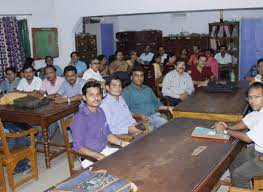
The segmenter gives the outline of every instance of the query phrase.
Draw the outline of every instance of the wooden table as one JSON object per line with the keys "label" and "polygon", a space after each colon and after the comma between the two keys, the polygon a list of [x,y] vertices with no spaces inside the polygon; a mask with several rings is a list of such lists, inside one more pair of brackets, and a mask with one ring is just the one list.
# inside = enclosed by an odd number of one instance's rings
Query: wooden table
{"label": "wooden table", "polygon": [[56,151],[50,151],[49,146],[50,148],[50,144],[48,138],[48,132],[47,130],[49,125],[61,119],[62,118],[74,113],[78,111],[79,103],[80,102],[73,102],[69,103],[57,104],[51,102],[51,103],[45,106],[39,107],[41,108],[31,110],[25,109],[20,109],[16,108],[13,106],[0,106],[0,116],[2,121],[6,121],[23,123],[27,123],[31,125],[40,125],[42,129],[42,133],[44,142],[44,150],[46,167],[48,168],[52,167],[50,161],[65,151],[65,148],[64,150]]}
{"label": "wooden table", "polygon": [[238,91],[234,93],[209,93],[202,89],[203,88],[198,88],[194,94],[190,96],[184,101],[178,104],[175,108],[173,112],[173,118],[181,117],[192,118],[207,119],[221,121],[231,122],[235,122],[240,121],[243,117],[244,112],[247,107],[246,96],[246,92],[248,84],[244,82],[240,82],[239,87],[240,87]]}
{"label": "wooden table", "polygon": [[[99,162],[95,163],[93,170],[106,169],[112,174],[122,178],[127,179],[133,182],[139,187],[139,191],[146,192],[157,192],[161,191],[170,192],[188,192],[192,191],[199,192],[207,192],[211,190],[218,181],[242,147],[243,143],[233,138],[228,142],[216,141],[204,139],[197,139],[191,138],[191,131],[197,126],[211,127],[215,121],[197,119],[179,118],[171,121],[155,132],[148,135],[142,139],[131,144]],[[197,156],[191,156],[192,152],[199,146],[206,146],[207,148]]]}

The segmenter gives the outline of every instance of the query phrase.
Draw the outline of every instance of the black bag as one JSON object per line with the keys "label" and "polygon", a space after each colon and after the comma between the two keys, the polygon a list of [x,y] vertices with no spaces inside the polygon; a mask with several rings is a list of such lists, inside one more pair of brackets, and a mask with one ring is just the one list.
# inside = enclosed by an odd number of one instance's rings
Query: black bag
{"label": "black bag", "polygon": [[14,104],[13,105],[18,108],[34,109],[37,108],[41,107],[41,106],[49,104],[49,102],[48,98],[39,99],[39,98],[31,96],[28,96],[20,98],[14,100]]}

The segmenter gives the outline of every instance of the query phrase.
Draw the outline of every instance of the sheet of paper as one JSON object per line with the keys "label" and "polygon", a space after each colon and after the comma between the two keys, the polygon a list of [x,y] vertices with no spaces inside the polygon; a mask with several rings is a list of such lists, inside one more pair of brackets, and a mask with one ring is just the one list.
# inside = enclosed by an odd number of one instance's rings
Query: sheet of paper
{"label": "sheet of paper", "polygon": [[207,146],[200,146],[195,149],[194,150],[191,155],[193,156],[197,156],[207,148]]}

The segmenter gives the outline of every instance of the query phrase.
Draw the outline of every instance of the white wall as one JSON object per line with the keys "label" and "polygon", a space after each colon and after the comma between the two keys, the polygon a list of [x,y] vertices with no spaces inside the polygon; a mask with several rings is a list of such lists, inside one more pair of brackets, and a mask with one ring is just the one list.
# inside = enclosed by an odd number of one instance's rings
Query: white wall
{"label": "white wall", "polygon": [[74,30],[75,25],[80,17],[85,16],[104,16],[108,15],[131,14],[144,13],[165,12],[169,12],[191,10],[206,10],[217,9],[240,8],[246,8],[263,7],[263,0],[231,0],[233,1],[225,0],[218,1],[204,0],[195,1],[191,0],[164,0],[160,1],[142,0],[133,0],[132,2],[127,0],[103,0],[75,0],[74,2],[70,1],[60,0],[55,0],[56,16],[57,26],[59,29],[59,39],[60,55],[59,62],[64,65],[68,63],[70,51],[75,50],[74,35]]}
{"label": "white wall", "polygon": [[[163,35],[176,34],[182,31],[187,31],[191,33],[208,33],[208,23],[219,21],[219,11],[202,11],[197,12],[187,12],[184,14],[174,14],[170,13],[160,14],[135,15],[129,16],[118,16],[118,27],[119,31],[139,30],[154,29],[158,29],[163,31]],[[259,10],[239,10],[233,11],[235,10],[224,11],[224,20],[233,21],[239,21],[242,17],[249,18],[259,17],[263,18],[263,9]]]}
{"label": "white wall", "polygon": [[[77,0],[71,1],[67,0],[46,0],[42,1],[38,0],[0,0],[0,14],[21,13],[32,13],[33,15],[28,17],[29,27],[57,27],[59,36],[59,58],[55,62],[65,66],[69,60],[69,55],[71,51],[75,50],[74,35],[79,19],[84,16],[102,16],[111,15],[147,13],[168,12],[180,11],[199,10],[247,8],[263,7],[263,0],[223,0],[219,1],[203,0],[196,1],[190,0],[164,0],[160,1],[144,0],[133,0],[132,3],[128,0]],[[191,22],[190,20],[186,22]],[[177,28],[181,30],[180,27]],[[204,30],[200,28],[199,30]]]}
{"label": "white wall", "polygon": [[[19,16],[16,18],[21,19],[27,18],[29,29],[29,36],[31,43],[32,39],[31,28],[46,27],[54,27],[56,22],[55,19],[55,13],[54,0],[46,0],[42,1],[38,0],[0,0],[0,15],[5,14],[32,14],[32,16]],[[43,60],[40,60],[36,62],[36,66],[37,68],[41,67],[44,62]],[[32,43],[31,44],[31,54],[32,52]],[[55,59],[56,63],[57,59]]]}

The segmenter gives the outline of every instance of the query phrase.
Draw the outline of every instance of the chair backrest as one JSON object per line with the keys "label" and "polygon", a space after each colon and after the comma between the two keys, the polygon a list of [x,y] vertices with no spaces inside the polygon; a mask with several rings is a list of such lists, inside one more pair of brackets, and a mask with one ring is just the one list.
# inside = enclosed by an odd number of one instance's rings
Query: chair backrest
{"label": "chair backrest", "polygon": [[150,86],[153,90],[156,94],[157,92],[155,77],[154,66],[152,65],[142,65],[142,67],[144,71],[144,84]]}
{"label": "chair backrest", "polygon": [[163,77],[164,76],[169,72],[175,69],[175,66],[173,65],[164,65],[163,73]]}
{"label": "chair backrest", "polygon": [[69,116],[71,117],[64,118],[63,117],[60,121],[63,134],[64,140],[66,147],[67,150],[71,149],[72,145],[71,141],[69,140],[69,136],[67,131],[72,121],[73,117],[74,116]]}
{"label": "chair backrest", "polygon": [[2,122],[0,118],[0,152],[2,152],[6,155],[10,155],[9,147],[8,146],[6,137],[4,131],[4,127]]}

